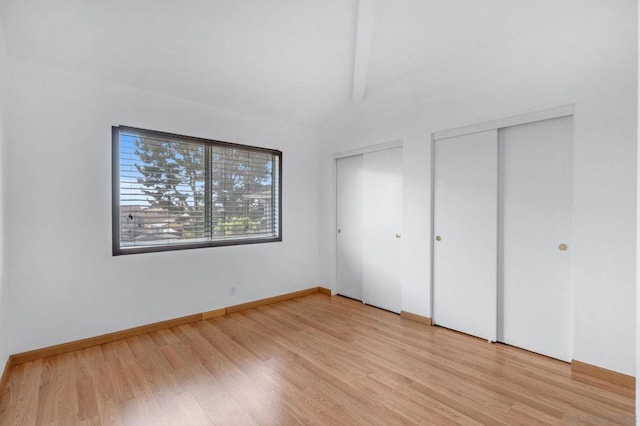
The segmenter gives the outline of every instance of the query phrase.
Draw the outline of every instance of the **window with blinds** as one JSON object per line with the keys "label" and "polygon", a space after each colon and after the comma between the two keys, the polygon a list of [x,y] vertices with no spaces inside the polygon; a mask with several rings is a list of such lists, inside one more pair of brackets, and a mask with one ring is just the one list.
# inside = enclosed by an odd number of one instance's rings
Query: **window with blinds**
{"label": "window with blinds", "polygon": [[274,150],[120,126],[113,128],[113,255],[216,246],[281,241],[281,180],[282,152]]}

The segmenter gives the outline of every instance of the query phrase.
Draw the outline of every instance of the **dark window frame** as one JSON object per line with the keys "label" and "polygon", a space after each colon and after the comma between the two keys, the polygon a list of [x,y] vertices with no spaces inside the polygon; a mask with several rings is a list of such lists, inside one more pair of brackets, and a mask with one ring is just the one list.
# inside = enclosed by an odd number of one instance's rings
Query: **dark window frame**
{"label": "dark window frame", "polygon": [[[191,249],[277,242],[282,241],[282,157],[282,152],[278,150],[229,142],[182,135],[121,125],[112,127],[112,256],[145,253],[149,253]],[[273,214],[277,216],[277,236],[256,238],[246,237],[223,240],[210,239],[206,241],[140,246],[132,246],[124,248],[121,246],[120,205],[121,190],[120,183],[120,133],[142,137],[157,138],[165,138],[172,141],[189,143],[213,147],[235,148],[255,152],[267,153],[278,157],[277,184],[277,203],[277,208],[272,208]],[[211,202],[211,195],[209,195],[207,203]],[[208,173],[208,169],[204,172]]]}

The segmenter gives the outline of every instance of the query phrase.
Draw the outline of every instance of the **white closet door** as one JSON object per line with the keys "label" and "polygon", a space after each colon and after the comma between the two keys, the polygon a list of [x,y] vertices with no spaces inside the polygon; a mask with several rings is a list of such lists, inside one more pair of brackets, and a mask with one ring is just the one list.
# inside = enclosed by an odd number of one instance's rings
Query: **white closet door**
{"label": "white closet door", "polygon": [[363,301],[368,304],[399,313],[401,308],[402,253],[401,237],[403,217],[403,209],[402,148],[394,148],[365,154],[363,160],[364,205],[363,266]]}
{"label": "white closet door", "polygon": [[338,294],[353,298],[362,301],[362,278],[363,214],[363,155],[350,156],[336,160],[337,221],[336,260],[336,290]]}
{"label": "white closet door", "polygon": [[[565,117],[506,128],[500,131],[500,146],[502,158],[503,192],[503,243],[502,247],[503,271],[501,298],[503,309],[500,341],[565,361],[571,360],[571,284],[572,278],[571,231],[571,160],[572,118]],[[560,244],[567,244],[568,250],[560,250]]]}
{"label": "white closet door", "polygon": [[434,243],[434,322],[439,325],[493,341],[497,339],[497,214],[498,192],[498,149],[497,130],[483,132],[435,141],[434,210],[434,232],[437,237]]}

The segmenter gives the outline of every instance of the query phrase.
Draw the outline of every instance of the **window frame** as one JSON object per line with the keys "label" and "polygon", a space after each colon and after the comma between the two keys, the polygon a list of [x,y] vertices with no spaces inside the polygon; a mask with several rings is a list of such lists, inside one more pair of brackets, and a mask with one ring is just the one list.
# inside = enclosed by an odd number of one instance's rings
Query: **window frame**
{"label": "window frame", "polygon": [[[112,256],[193,249],[278,242],[282,242],[282,173],[283,163],[281,151],[273,149],[190,136],[176,134],[121,125],[112,127]],[[145,246],[134,246],[122,248],[120,238],[120,198],[121,194],[120,181],[120,133],[125,133],[135,136],[155,138],[166,138],[171,141],[200,144],[215,147],[235,148],[274,155],[278,158],[277,182],[277,197],[274,197],[278,204],[277,208],[273,208],[272,212],[277,215],[277,236],[257,238],[243,237],[220,240],[213,239],[189,243],[161,244]],[[272,183],[272,188],[276,187]]]}

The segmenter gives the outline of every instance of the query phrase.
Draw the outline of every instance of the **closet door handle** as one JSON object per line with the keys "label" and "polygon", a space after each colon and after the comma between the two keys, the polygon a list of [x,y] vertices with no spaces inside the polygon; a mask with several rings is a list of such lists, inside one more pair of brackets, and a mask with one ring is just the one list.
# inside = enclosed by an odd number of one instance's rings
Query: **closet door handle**
{"label": "closet door handle", "polygon": [[435,237],[436,241],[441,241],[442,237],[439,235],[438,235]]}
{"label": "closet door handle", "polygon": [[568,249],[568,245],[564,243],[560,243],[558,247],[560,251],[566,251]]}
{"label": "closet door handle", "polygon": [[401,238],[401,234],[400,233],[396,233],[395,236],[397,239]]}

